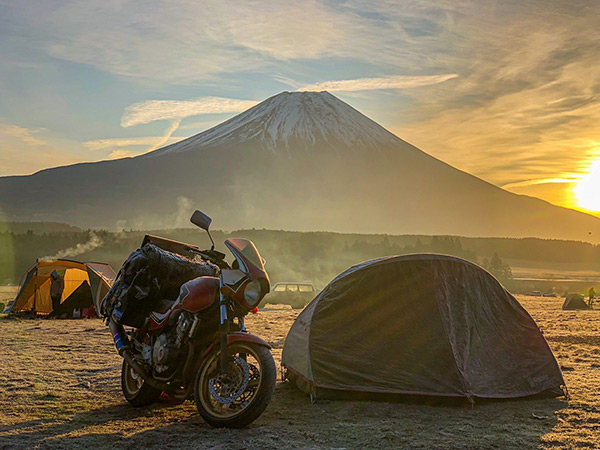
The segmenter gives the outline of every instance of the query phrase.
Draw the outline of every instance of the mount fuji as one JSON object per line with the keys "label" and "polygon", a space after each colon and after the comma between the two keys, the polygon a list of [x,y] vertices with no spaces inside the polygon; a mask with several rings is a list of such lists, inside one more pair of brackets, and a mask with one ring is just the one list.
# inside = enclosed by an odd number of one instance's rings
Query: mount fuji
{"label": "mount fuji", "polygon": [[312,92],[294,93],[284,92],[266,100],[245,112],[207,131],[146,155],[154,156],[256,140],[263,146],[274,153],[283,152],[290,152],[290,147],[301,147],[308,153],[331,149],[335,151],[340,145],[349,149],[378,150],[398,142],[398,138],[370,119],[327,92]]}
{"label": "mount fuji", "polygon": [[213,217],[216,228],[231,229],[246,227],[278,229],[404,234],[446,234],[472,236],[539,237],[597,241],[600,234],[600,219],[534,198],[513,194],[436,159],[399,138],[328,92],[283,92],[208,130],[174,144],[134,158],[80,164],[44,170],[29,176],[0,177],[0,210],[10,220],[43,220],[60,221],[86,227],[152,228],[181,226],[196,207]]}

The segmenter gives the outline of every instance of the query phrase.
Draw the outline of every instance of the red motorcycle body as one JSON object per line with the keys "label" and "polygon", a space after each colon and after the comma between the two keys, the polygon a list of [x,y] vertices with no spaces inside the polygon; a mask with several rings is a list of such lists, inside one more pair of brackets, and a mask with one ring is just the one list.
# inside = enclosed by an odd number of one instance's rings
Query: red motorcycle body
{"label": "red motorcycle body", "polygon": [[217,301],[220,283],[219,278],[213,277],[199,277],[183,284],[181,287],[179,296],[166,312],[162,313],[155,311],[150,314],[150,330],[154,331],[160,329],[167,323],[169,318],[173,312],[179,309],[195,314],[207,308]]}

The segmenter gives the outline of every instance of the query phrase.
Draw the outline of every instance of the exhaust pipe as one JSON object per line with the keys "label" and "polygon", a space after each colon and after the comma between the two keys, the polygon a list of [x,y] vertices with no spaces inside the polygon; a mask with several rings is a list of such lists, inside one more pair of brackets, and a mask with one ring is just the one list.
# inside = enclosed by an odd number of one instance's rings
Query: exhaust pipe
{"label": "exhaust pipe", "polygon": [[131,350],[131,344],[122,325],[118,324],[112,319],[109,322],[109,327],[113,334],[113,339],[120,356],[122,356],[127,362],[130,367],[137,372],[148,385],[166,392],[170,394],[177,394],[179,390],[172,386],[155,380],[133,357]]}
{"label": "exhaust pipe", "polygon": [[113,339],[119,355],[123,356],[123,352],[130,347],[130,343],[128,338],[122,325],[118,324],[111,318],[108,324],[111,331],[113,335]]}
{"label": "exhaust pipe", "polygon": [[166,392],[170,394],[177,394],[177,389],[165,383],[156,380],[138,363],[134,359],[129,348],[126,348],[122,353],[122,357],[127,361],[128,365],[136,371],[148,385]]}

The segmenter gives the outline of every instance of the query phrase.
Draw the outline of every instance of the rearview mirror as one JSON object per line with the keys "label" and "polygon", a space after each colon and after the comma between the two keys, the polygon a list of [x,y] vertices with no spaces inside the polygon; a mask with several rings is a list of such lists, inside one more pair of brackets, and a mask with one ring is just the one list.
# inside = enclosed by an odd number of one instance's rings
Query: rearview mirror
{"label": "rearview mirror", "polygon": [[193,214],[190,220],[193,224],[207,231],[209,230],[209,227],[212,221],[212,219],[203,213],[199,210],[196,210]]}

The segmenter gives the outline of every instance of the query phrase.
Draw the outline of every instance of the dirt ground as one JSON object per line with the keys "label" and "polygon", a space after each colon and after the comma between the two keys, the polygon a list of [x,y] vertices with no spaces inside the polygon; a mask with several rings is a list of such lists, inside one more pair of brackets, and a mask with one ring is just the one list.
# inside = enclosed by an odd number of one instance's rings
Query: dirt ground
{"label": "dirt ground", "polygon": [[[101,320],[0,320],[0,448],[143,447],[179,448],[469,448],[592,448],[600,445],[600,310],[569,312],[561,310],[562,298],[519,297],[520,301],[538,322],[561,366],[572,398],[494,402],[469,406],[435,406],[426,404],[353,401],[319,401],[315,404],[288,383],[278,385],[271,403],[263,415],[246,430],[212,429],[204,423],[191,402],[180,405],[159,404],[139,409],[128,406],[121,394],[119,380],[121,360],[115,351],[108,331]],[[273,307],[250,316],[247,322],[249,330],[263,337],[273,345],[275,358],[279,361],[286,334],[297,314],[294,310]],[[0,290],[0,302],[11,295],[9,290]]]}

